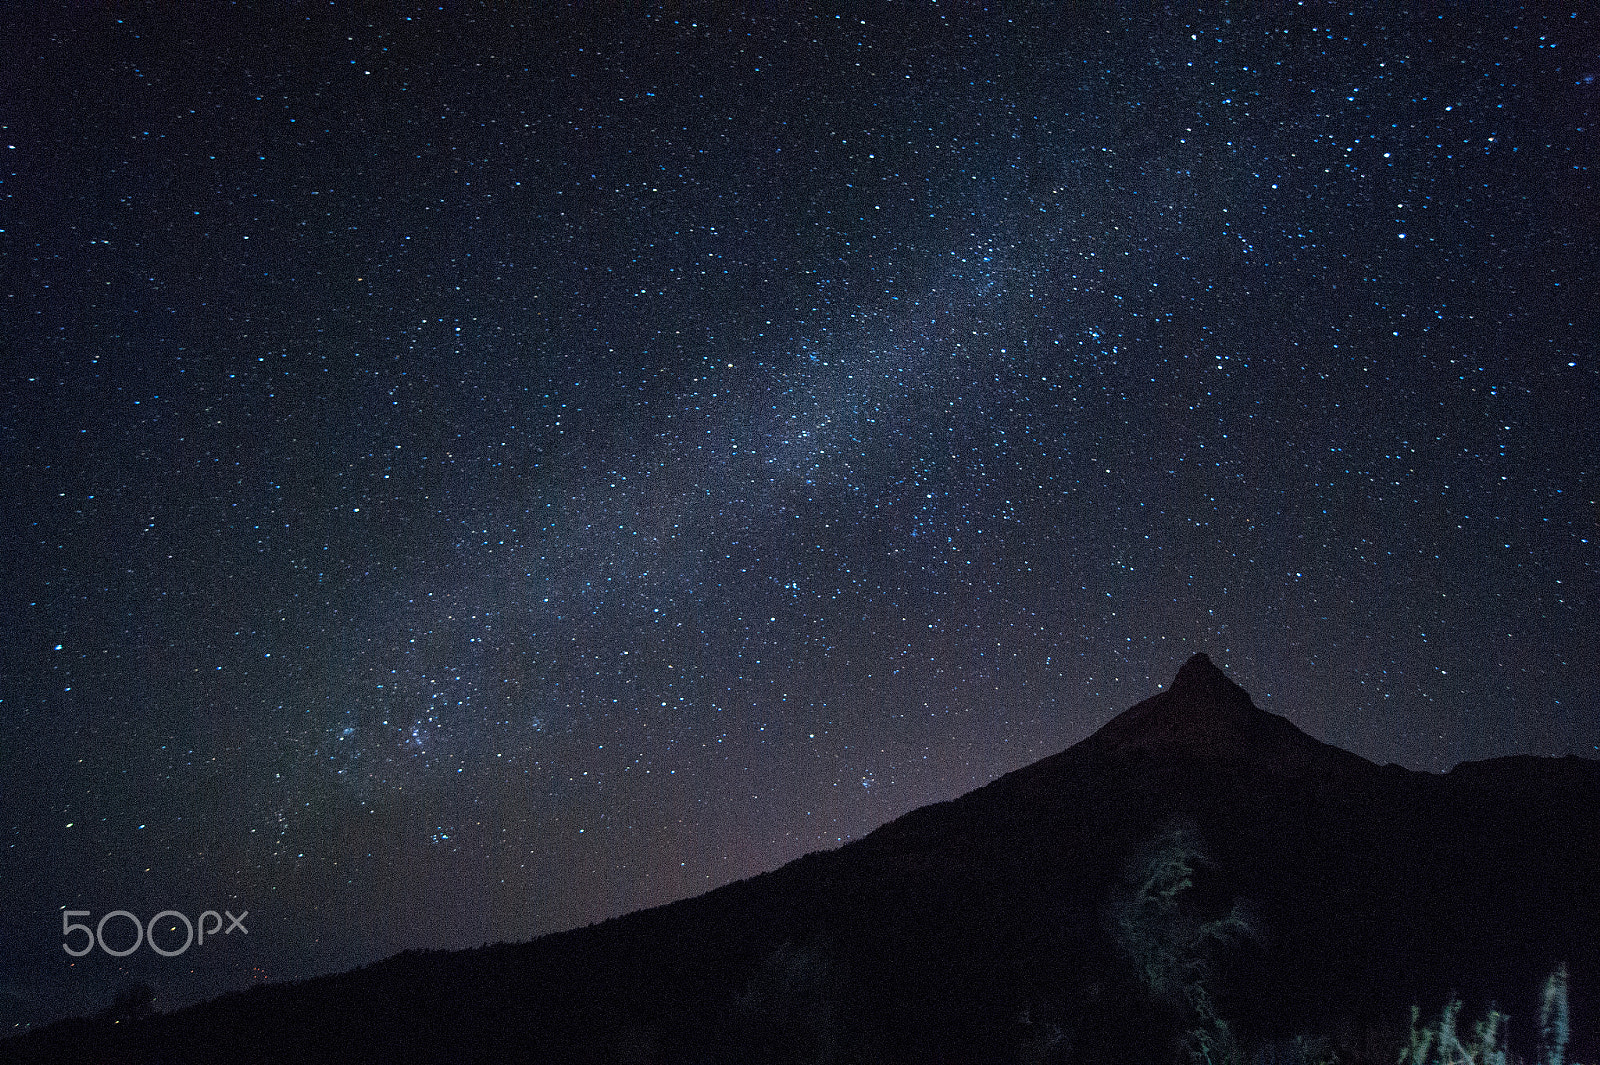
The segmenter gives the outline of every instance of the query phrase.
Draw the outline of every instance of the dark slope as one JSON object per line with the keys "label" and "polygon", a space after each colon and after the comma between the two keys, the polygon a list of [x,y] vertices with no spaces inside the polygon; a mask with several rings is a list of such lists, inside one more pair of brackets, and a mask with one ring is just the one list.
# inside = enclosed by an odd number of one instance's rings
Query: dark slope
{"label": "dark slope", "polygon": [[[457,953],[407,954],[349,974],[251,991],[129,1026],[72,1021],[0,1046],[0,1060],[57,1061],[651,1061],[1166,1061],[1187,1018],[1180,1007],[1145,993],[1132,952],[1183,951],[1187,935],[1241,903],[1252,932],[1212,952],[1205,988],[1238,1034],[1255,1043],[1300,1032],[1325,1032],[1358,1043],[1365,1030],[1402,1027],[1413,1000],[1432,1008],[1454,990],[1475,1008],[1495,999],[1513,1014],[1513,1034],[1533,1032],[1541,980],[1563,960],[1571,966],[1575,1055],[1593,1057],[1600,965],[1600,763],[1581,759],[1503,758],[1433,775],[1380,766],[1307,737],[1286,720],[1265,712],[1200,654],[1182,667],[1172,687],[1125,712],[1087,740],[953,801],[913,811],[855,843],[683,902],[524,944]],[[1169,920],[1122,931],[1148,860],[1186,861],[1193,874]]]}

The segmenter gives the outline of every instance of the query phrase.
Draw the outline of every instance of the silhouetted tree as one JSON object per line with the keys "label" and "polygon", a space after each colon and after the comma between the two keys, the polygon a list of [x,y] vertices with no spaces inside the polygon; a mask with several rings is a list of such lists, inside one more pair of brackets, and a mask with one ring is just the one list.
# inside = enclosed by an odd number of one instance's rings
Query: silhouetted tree
{"label": "silhouetted tree", "polygon": [[106,1019],[118,1021],[130,1021],[144,1018],[156,1012],[153,1002],[154,990],[146,981],[133,981],[118,992],[111,1006],[99,1015]]}
{"label": "silhouetted tree", "polygon": [[1567,967],[1564,963],[1548,977],[1543,994],[1540,1017],[1540,1065],[1564,1065],[1566,1048],[1569,1036],[1568,995],[1567,991],[1568,979]]}
{"label": "silhouetted tree", "polygon": [[1208,919],[1193,902],[1195,866],[1207,863],[1193,827],[1176,822],[1159,837],[1134,868],[1114,914],[1119,945],[1135,967],[1150,998],[1175,1011],[1184,1030],[1183,1044],[1191,1061],[1214,1065],[1240,1061],[1243,1055],[1227,1021],[1217,1013],[1210,984],[1214,958],[1220,950],[1254,934],[1241,903],[1236,902],[1228,913]]}
{"label": "silhouetted tree", "polygon": [[755,1027],[756,1042],[763,1047],[762,1060],[822,1065],[835,1060],[838,1038],[834,984],[837,977],[825,942],[816,935],[804,947],[787,940],[764,958],[743,994],[737,997],[737,1006]]}

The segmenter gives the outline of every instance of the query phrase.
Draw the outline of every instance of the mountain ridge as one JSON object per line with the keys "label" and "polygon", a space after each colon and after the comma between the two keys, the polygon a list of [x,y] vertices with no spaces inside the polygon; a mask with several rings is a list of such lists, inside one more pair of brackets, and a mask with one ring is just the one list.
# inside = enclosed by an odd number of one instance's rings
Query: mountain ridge
{"label": "mountain ridge", "polygon": [[[1215,1001],[1258,1043],[1346,1024],[1396,1035],[1411,1001],[1438,1004],[1451,991],[1509,1004],[1525,1001],[1556,963],[1571,966],[1576,1054],[1592,1053],[1600,955],[1600,761],[1511,756],[1431,774],[1376,764],[1314,739],[1255,703],[1202,654],[1180,668],[1172,686],[1124,711],[1083,741],[949,801],[913,810],[860,839],[694,897],[517,945],[400,955],[353,972],[226,997],[117,1030],[97,1022],[69,1022],[0,1045],[0,1060],[35,1061],[208,1061],[222,1048],[241,1061],[348,1060],[715,1061],[845,1060],[844,1051],[885,1061],[1018,1061],[1047,1025],[1066,1033],[1040,1061],[1165,1061],[1177,1014],[1141,984],[1123,921],[1149,856],[1168,847],[1192,872],[1183,898],[1195,921],[1220,920],[1237,904],[1253,915],[1253,936],[1216,963]],[[425,1027],[450,1019],[449,1039]],[[274,1053],[256,1047],[270,1033]]]}

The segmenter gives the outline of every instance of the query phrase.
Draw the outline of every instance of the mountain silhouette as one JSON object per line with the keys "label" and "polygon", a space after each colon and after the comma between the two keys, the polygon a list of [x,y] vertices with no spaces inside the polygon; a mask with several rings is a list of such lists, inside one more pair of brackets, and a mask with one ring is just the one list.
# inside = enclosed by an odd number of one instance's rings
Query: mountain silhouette
{"label": "mountain silhouette", "polygon": [[409,952],[350,973],[252,990],[138,1022],[66,1021],[0,1044],[0,1062],[486,1061],[583,1062],[1175,1062],[1218,1047],[1282,1062],[1296,1036],[1323,1035],[1347,1061],[1393,1061],[1414,1004],[1431,1014],[1456,995],[1477,1015],[1494,1004],[1512,1015],[1513,1048],[1531,1057],[1543,978],[1565,964],[1572,988],[1572,1057],[1600,1053],[1600,762],[1577,758],[1504,757],[1435,775],[1375,764],[1306,735],[1284,718],[1264,711],[1202,653],[1183,664],[1170,687],[1122,713],[1086,740],[954,800],[914,810],[857,841],[704,895],[526,943],[458,952]]}
{"label": "mountain silhouette", "polygon": [[1202,653],[1192,656],[1179,670],[1171,687],[1117,716],[1088,741],[1088,749],[1107,755],[1126,756],[1135,751],[1204,757],[1220,761],[1241,761],[1279,773],[1350,772],[1371,764],[1350,753],[1312,739],[1283,718],[1257,708],[1249,696]]}

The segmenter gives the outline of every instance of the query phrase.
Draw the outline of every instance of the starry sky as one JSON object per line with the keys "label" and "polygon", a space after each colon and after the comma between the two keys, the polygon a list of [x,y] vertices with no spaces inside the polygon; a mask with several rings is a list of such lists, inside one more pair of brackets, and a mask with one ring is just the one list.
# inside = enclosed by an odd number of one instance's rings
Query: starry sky
{"label": "starry sky", "polygon": [[[872,5],[338,3],[36,5],[19,19],[0,78],[0,343],[4,347],[3,677],[0,681],[0,1031],[99,1008],[135,977],[167,1008],[251,983],[344,969],[405,949],[516,940],[687,896],[854,838],[911,808],[952,797],[1082,739],[1204,650],[1266,708],[1363,757],[1427,770],[1512,753],[1596,755],[1600,212],[1595,180],[1600,30],[1584,5],[1263,3],[1190,5],[876,4]],[[226,909],[249,927],[174,956],[64,953],[60,913]]]}

